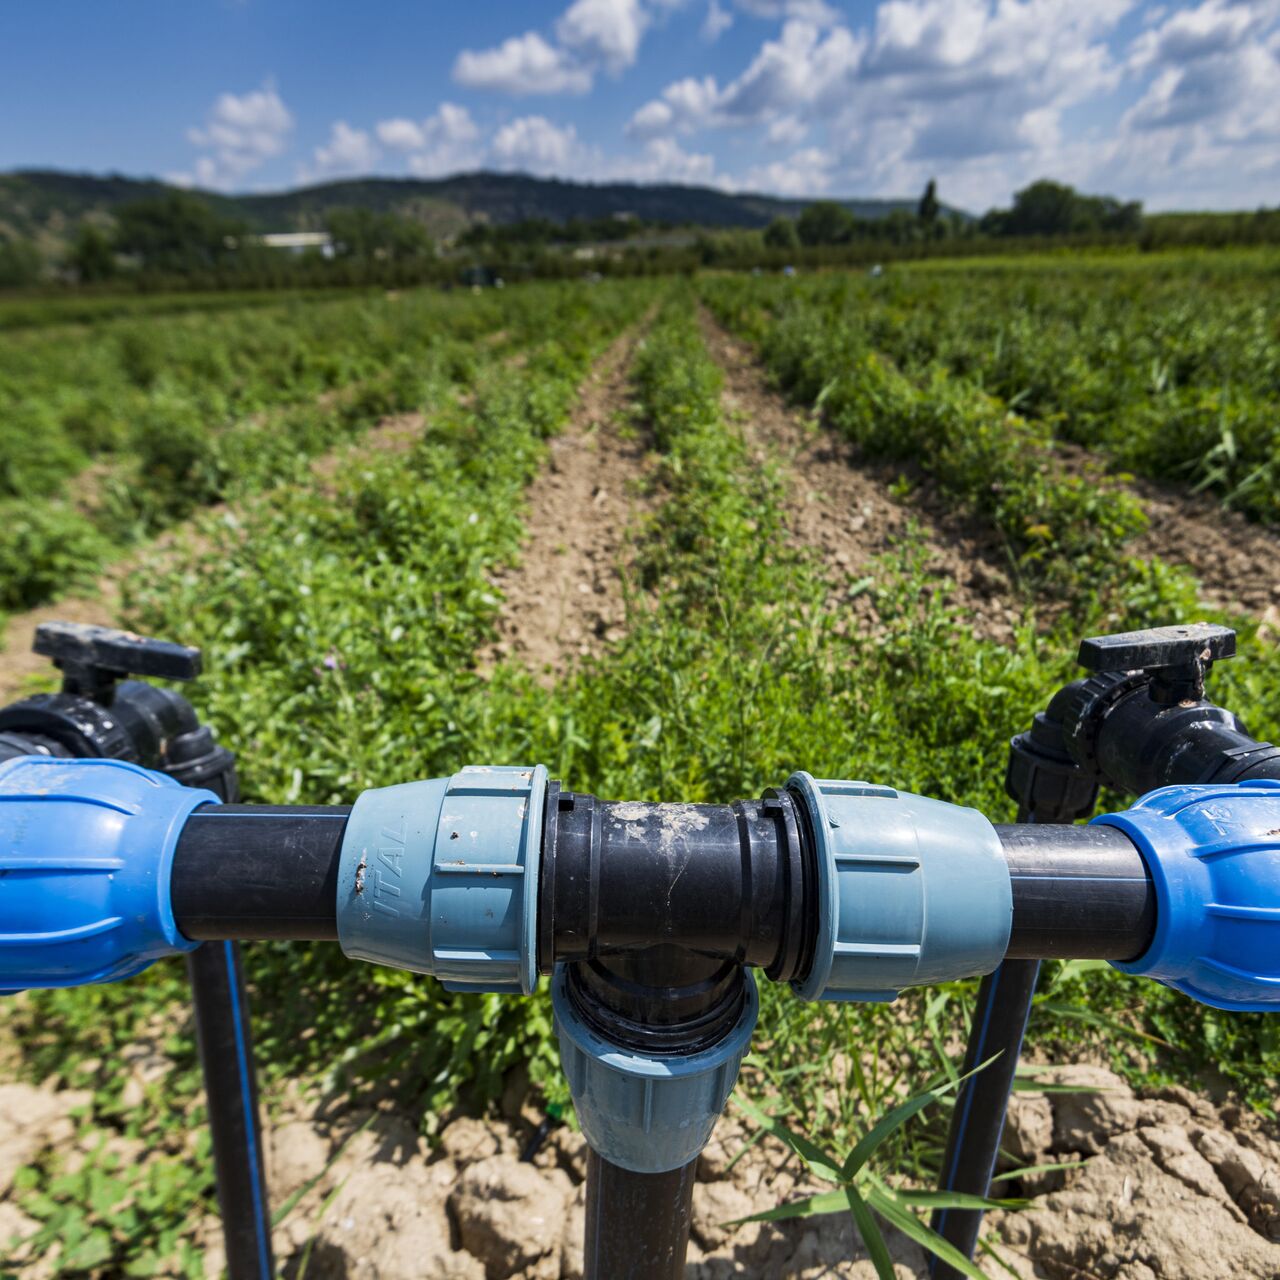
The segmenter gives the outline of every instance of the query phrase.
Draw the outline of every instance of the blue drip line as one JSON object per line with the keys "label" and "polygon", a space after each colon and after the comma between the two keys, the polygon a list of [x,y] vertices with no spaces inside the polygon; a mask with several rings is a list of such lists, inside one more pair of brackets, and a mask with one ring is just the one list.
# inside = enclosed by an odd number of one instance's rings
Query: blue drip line
{"label": "blue drip line", "polygon": [[256,1109],[254,1105],[242,1006],[235,964],[234,942],[224,941],[223,946],[228,980],[242,1101],[243,1121],[249,1153],[249,1173],[259,1257],[260,1274],[264,1280],[271,1280],[270,1254],[269,1249],[270,1233],[260,1172],[259,1137],[256,1127]]}
{"label": "blue drip line", "polygon": [[[1004,968],[1003,962],[995,972],[985,1007],[982,1011],[982,1016],[974,1060],[980,1064],[984,1058],[991,1016],[996,1004],[996,998]],[[960,1153],[963,1148],[976,1086],[976,1079],[969,1082],[970,1087],[966,1090],[953,1157],[946,1179],[946,1184],[949,1188],[954,1180]],[[937,1233],[942,1235],[950,1209],[944,1208],[939,1211]],[[1016,1050],[1019,1056],[1032,1006],[1029,1004]],[[998,1154],[998,1145],[988,1169],[985,1180],[989,1187]],[[935,1270],[938,1260],[936,1254],[930,1257],[930,1273]]]}

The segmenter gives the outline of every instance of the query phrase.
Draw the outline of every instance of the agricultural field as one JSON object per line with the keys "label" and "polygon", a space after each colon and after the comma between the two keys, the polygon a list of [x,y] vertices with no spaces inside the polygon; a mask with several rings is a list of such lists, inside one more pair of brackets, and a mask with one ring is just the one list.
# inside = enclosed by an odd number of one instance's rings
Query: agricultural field
{"label": "agricultural field", "polygon": [[[820,777],[864,777],[1014,818],[1003,784],[1007,743],[1072,673],[1080,636],[1204,617],[1240,628],[1241,656],[1214,673],[1212,691],[1261,737],[1280,735],[1280,509],[1280,255],[1270,251],[1150,256],[1107,255],[919,264],[863,273],[536,284],[498,291],[163,303],[0,318],[0,604],[8,609],[8,693],[48,679],[17,663],[34,618],[70,612],[204,647],[207,672],[191,695],[238,758],[247,801],[346,804],[362,789],[444,774],[468,763],[543,762],[568,786],[612,798],[719,802],[758,794],[800,767]],[[292,1276],[433,1274],[469,1277],[581,1275],[582,1155],[554,1045],[549,999],[451,995],[430,979],[348,962],[333,945],[246,945],[272,1157],[277,1252]],[[1218,1013],[1095,961],[1045,965],[1007,1145],[1007,1208],[990,1217],[979,1266],[989,1276],[1271,1276],[1280,1266],[1279,1030],[1260,1015]],[[128,984],[15,996],[0,1013],[0,1232],[18,1276],[217,1275],[219,1242],[184,967],[166,961]],[[774,1132],[782,1123],[841,1162],[877,1119],[908,1095],[955,1082],[975,986],[964,982],[907,994],[893,1005],[807,1005],[763,982],[761,1026],[696,1188],[691,1276],[876,1274],[846,1212],[810,1198],[829,1190]],[[877,1146],[865,1184],[897,1215],[885,1239],[901,1276],[926,1274],[912,1224],[941,1159],[950,1094]],[[392,1181],[412,1206],[393,1221],[359,1207]],[[544,1121],[551,1129],[532,1164],[517,1156]]]}

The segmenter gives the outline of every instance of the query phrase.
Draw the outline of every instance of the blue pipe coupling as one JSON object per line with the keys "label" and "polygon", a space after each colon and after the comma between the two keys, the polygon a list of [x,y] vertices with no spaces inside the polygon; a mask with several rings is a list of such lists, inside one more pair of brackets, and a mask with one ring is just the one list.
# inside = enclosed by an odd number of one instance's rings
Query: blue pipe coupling
{"label": "blue pipe coupling", "polygon": [[592,1149],[610,1164],[638,1173],[661,1173],[683,1167],[698,1156],[705,1147],[733,1089],[759,1014],[758,990],[750,971],[744,970],[745,994],[743,1010],[733,1027],[713,1046],[691,1054],[662,1056],[637,1052],[599,1036],[578,1013],[568,989],[566,963],[557,964],[552,981],[553,1008],[562,1062],[581,1129]]}
{"label": "blue pipe coupling", "polygon": [[1280,1007],[1280,780],[1166,787],[1149,793],[1127,811],[1095,818],[1096,823],[1117,827],[1129,835],[1142,855],[1156,892],[1156,929],[1148,950],[1135,961],[1114,964],[1120,970],[1157,979],[1203,1003],[1230,1011],[1273,1011]]}
{"label": "blue pipe coupling", "polygon": [[947,981],[991,972],[1005,956],[1012,923],[1012,894],[1007,864],[995,829],[979,811],[864,782],[817,780],[802,771],[789,778],[787,788],[798,798],[807,816],[817,856],[819,922],[814,961],[808,975],[792,984],[801,998],[840,1001],[890,1001],[905,987]]}
{"label": "blue pipe coupling", "polygon": [[340,854],[337,901],[338,940],[347,956],[436,976],[449,991],[530,994],[536,986],[537,898],[547,774],[546,768],[469,766],[450,777],[364,791],[351,811]]}
{"label": "blue pipe coupling", "polygon": [[179,834],[193,809],[220,801],[211,791],[183,786],[166,776],[120,760],[27,756],[0,763],[0,993],[30,988],[59,988],[124,979],[136,975],[157,959],[196,947],[178,931],[170,904],[170,872]]}

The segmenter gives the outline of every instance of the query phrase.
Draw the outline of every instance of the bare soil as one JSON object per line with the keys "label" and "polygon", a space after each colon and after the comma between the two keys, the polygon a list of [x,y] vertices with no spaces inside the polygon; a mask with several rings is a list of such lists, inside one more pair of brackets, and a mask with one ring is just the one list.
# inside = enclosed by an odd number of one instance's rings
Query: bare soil
{"label": "bare soil", "polygon": [[[388,1101],[373,1109],[342,1094],[316,1100],[290,1094],[272,1097],[267,1152],[271,1202],[276,1209],[303,1192],[273,1232],[275,1252],[286,1277],[305,1271],[319,1280],[414,1280],[425,1275],[470,1280],[578,1280],[583,1274],[585,1147],[581,1135],[562,1125],[529,1150],[541,1116],[530,1105],[522,1072],[510,1077],[500,1115],[453,1118],[432,1142],[421,1136],[422,1116]],[[1073,1166],[1004,1183],[1002,1194],[1029,1197],[1028,1208],[993,1213],[988,1222],[1004,1267],[987,1260],[988,1275],[1029,1280],[1271,1280],[1280,1275],[1280,1145],[1274,1128],[1231,1105],[1216,1107],[1179,1088],[1138,1095],[1104,1068],[1085,1065],[1046,1072],[1043,1083],[1087,1092],[1018,1093],[1004,1142],[1020,1168],[1051,1164]],[[825,1190],[781,1144],[766,1138],[742,1154],[749,1130],[730,1107],[699,1162],[687,1274],[690,1279],[873,1277],[874,1269],[844,1212],[771,1224],[727,1224]],[[15,1171],[54,1150],[74,1169],[101,1136],[94,1130],[77,1137],[72,1111],[92,1105],[91,1094],[5,1083],[0,1086],[0,1236],[18,1238],[4,1259],[21,1280],[50,1275],[57,1253],[39,1258],[19,1243],[37,1228],[12,1194]],[[170,1063],[157,1043],[140,1047],[124,1064],[127,1091],[162,1085]],[[886,1238],[900,1280],[927,1278],[926,1258],[918,1246],[891,1231]],[[218,1221],[210,1214],[194,1231],[210,1280],[225,1265]],[[136,1163],[159,1157],[137,1141],[105,1129],[109,1148]]]}
{"label": "bare soil", "polygon": [[548,460],[526,492],[525,544],[519,561],[494,573],[492,581],[503,597],[496,642],[480,661],[483,668],[514,656],[549,685],[575,661],[621,635],[625,618],[624,579],[630,558],[628,532],[653,505],[645,491],[647,445],[638,429],[628,422],[630,361],[644,321],[612,343],[587,376],[568,424],[549,443]]}
{"label": "bare soil", "polygon": [[909,474],[907,485],[897,485],[904,472],[866,462],[852,445],[821,426],[774,390],[748,347],[726,332],[705,311],[700,318],[708,349],[726,375],[723,401],[726,417],[739,420],[762,455],[772,454],[785,466],[794,536],[817,552],[828,573],[835,603],[845,598],[845,606],[862,624],[875,625],[873,598],[863,590],[846,597],[849,586],[865,579],[875,558],[905,545],[913,527],[923,536],[927,570],[937,592],[945,602],[966,612],[979,634],[1010,643],[1020,611],[1016,591],[1008,576],[1008,560],[990,533],[949,513],[921,474]]}

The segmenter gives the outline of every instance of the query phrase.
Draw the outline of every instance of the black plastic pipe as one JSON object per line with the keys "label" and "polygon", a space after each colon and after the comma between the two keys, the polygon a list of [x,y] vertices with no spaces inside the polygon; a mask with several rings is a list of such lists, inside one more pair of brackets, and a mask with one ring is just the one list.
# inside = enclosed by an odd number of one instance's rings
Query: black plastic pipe
{"label": "black plastic pipe", "polygon": [[[688,987],[695,980],[685,970],[697,952],[707,980],[724,969],[721,960],[751,964],[776,963],[780,980],[805,970],[812,945],[804,902],[801,844],[789,832],[796,816],[788,801],[768,810],[769,800],[728,806],[611,805],[576,795],[567,797],[587,836],[560,828],[554,860],[544,859],[540,926],[552,950],[543,967],[557,960],[617,957],[608,967],[617,976],[625,956],[648,952],[644,966],[651,981],[659,981],[663,954],[680,957],[668,987]],[[193,940],[246,939],[336,940],[337,866],[350,807],[220,805],[197,809],[180,834],[172,872],[172,905],[180,932]],[[1014,916],[1007,958],[1134,958],[1145,949],[1154,928],[1154,893],[1142,859],[1125,834],[1111,827],[1062,825],[996,827],[1011,874]]]}
{"label": "black plastic pipe", "polygon": [[[957,1097],[942,1166],[939,1190],[987,1196],[1007,1115],[1007,1109],[1040,968],[1038,960],[1007,960],[981,981],[961,1074],[969,1073],[994,1057],[987,1066],[964,1083]],[[984,1214],[981,1210],[946,1208],[934,1211],[931,1228],[967,1257],[973,1258]],[[931,1256],[932,1280],[962,1280],[963,1273],[935,1256]]]}
{"label": "black plastic pipe", "polygon": [[264,1167],[263,1138],[247,1002],[238,944],[232,941],[207,942],[187,955],[213,1149],[217,1190],[230,1280],[272,1280],[274,1269],[271,1241],[271,1220]]}
{"label": "black plastic pipe", "polygon": [[1006,959],[1086,958],[1125,961],[1135,959],[1148,948],[1155,929],[1155,896],[1152,881],[1139,852],[1125,833],[1109,826],[1046,825],[1021,824],[995,827],[1009,868],[1013,902],[1013,921]]}
{"label": "black plastic pipe", "polygon": [[696,1177],[697,1159],[674,1171],[658,1174],[635,1173],[612,1165],[590,1149],[588,1156],[584,1266],[586,1280],[676,1280],[684,1275],[692,1211],[692,1195]]}
{"label": "black plastic pipe", "polygon": [[219,939],[337,940],[337,881],[340,850],[350,806],[284,806],[212,805],[196,810],[184,826],[175,851],[171,877],[171,900],[177,927],[192,940]]}
{"label": "black plastic pipe", "polygon": [[[1125,833],[1111,827],[1026,822],[996,828],[1009,867],[1014,914],[1006,959],[980,983],[962,1071],[964,1075],[988,1063],[961,1087],[949,1130],[938,1189],[986,1197],[994,1171],[1042,958],[1134,959],[1145,951],[1155,931],[1155,891],[1141,855]],[[931,1227],[966,1256],[972,1259],[983,1220],[982,1210],[937,1209]],[[962,1272],[935,1257],[931,1261],[932,1280],[960,1280]]]}

